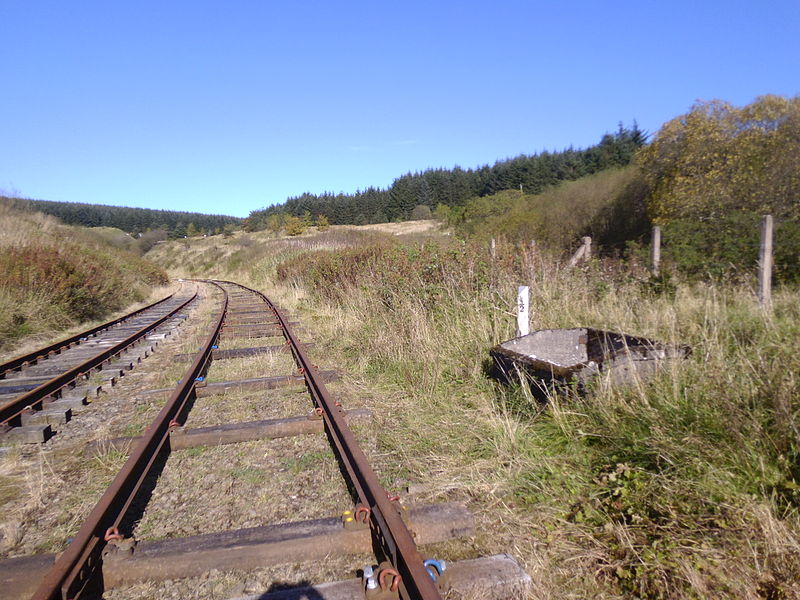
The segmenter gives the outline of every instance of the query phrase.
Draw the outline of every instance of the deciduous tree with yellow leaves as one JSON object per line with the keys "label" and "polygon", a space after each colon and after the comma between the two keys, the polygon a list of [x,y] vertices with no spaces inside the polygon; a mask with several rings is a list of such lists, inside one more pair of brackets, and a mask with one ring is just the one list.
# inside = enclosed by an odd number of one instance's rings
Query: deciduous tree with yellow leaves
{"label": "deciduous tree with yellow leaves", "polygon": [[800,219],[800,97],[786,98],[774,95],[767,95],[740,109],[720,100],[696,103],[690,112],[665,123],[651,144],[640,151],[639,162],[652,189],[648,209],[655,222],[664,223],[676,219],[709,220],[739,211],[756,214],[773,214],[777,219]]}

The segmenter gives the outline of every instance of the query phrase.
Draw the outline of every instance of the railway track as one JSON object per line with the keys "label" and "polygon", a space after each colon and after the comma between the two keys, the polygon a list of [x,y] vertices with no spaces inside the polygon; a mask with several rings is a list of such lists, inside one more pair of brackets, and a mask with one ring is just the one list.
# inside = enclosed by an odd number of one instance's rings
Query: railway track
{"label": "railway track", "polygon": [[[0,561],[0,585],[9,598],[94,598],[175,597],[167,591],[179,580],[208,577],[208,573],[253,571],[273,568],[289,565],[294,588],[278,581],[262,582],[252,598],[366,599],[523,598],[530,592],[530,579],[511,557],[504,555],[448,563],[444,557],[425,554],[425,546],[473,534],[473,520],[463,505],[452,503],[423,506],[411,505],[383,486],[360,441],[369,440],[369,411],[364,408],[348,409],[328,388],[338,374],[317,368],[285,313],[259,292],[231,282],[209,281],[222,300],[197,353],[176,355],[175,361],[191,361],[174,390],[152,390],[152,396],[167,396],[158,415],[141,436],[114,439],[86,447],[87,454],[112,450],[128,454],[127,460],[64,550],[57,555],[32,555]],[[186,467],[196,460],[223,462],[243,455],[256,465],[294,465],[288,469],[250,468],[249,473],[266,473],[232,496],[234,519],[251,513],[250,527],[226,528],[188,536],[170,535],[152,514],[167,510],[160,522],[177,526],[198,519],[199,508],[177,510],[161,501],[185,495]],[[282,363],[285,371],[227,380],[231,363],[255,363],[255,368]],[[249,414],[283,416],[250,420],[236,419],[229,405],[239,402],[251,407]],[[309,476],[313,488],[290,486],[306,472],[296,465],[310,462],[317,472]],[[312,585],[322,572],[341,572],[358,578]],[[263,523],[271,504],[284,505],[291,514],[274,522]],[[191,478],[198,496],[211,495],[197,476]],[[255,511],[247,510],[256,494],[266,499]],[[234,454],[217,454],[207,449],[242,448]],[[143,539],[148,526],[157,531],[158,540]],[[282,444],[292,453],[301,448],[299,456],[277,454]],[[206,464],[206,482],[214,482],[213,468]],[[335,563],[330,571],[317,567],[324,560]],[[172,480],[178,483],[168,490],[158,489]],[[291,471],[287,482],[282,483],[280,472]],[[248,588],[242,585],[233,595],[241,596]],[[287,390],[284,396],[271,396],[275,390]],[[328,482],[341,475],[338,487]],[[214,597],[229,597],[215,588]],[[302,513],[316,518],[295,520]]]}
{"label": "railway track", "polygon": [[[56,428],[70,420],[73,412],[84,405],[106,385],[113,386],[118,378],[134,367],[152,351],[154,336],[159,329],[168,329],[183,320],[181,314],[197,297],[196,292],[193,296],[177,297],[171,295],[126,315],[0,365],[0,445],[19,442],[46,442],[54,433]],[[139,345],[149,340],[152,344],[145,349]]]}

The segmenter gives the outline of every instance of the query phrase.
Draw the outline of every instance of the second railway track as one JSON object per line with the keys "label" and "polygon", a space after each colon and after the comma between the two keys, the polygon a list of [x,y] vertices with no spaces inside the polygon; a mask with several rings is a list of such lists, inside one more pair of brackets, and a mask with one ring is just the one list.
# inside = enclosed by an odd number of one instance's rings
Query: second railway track
{"label": "second railway track", "polygon": [[198,298],[196,293],[192,295],[172,295],[129,314],[0,365],[0,442],[46,442],[57,427],[70,419],[73,411],[83,405],[105,385],[110,386],[151,352],[153,348],[138,348],[142,343],[149,341],[159,328],[168,328],[183,319],[182,313]]}
{"label": "second railway track", "polygon": [[128,459],[59,555],[38,554],[0,561],[0,585],[10,598],[105,598],[116,600],[147,597],[226,598],[230,597],[336,599],[445,598],[519,598],[530,594],[530,580],[511,557],[503,555],[450,563],[447,556],[426,553],[427,546],[474,533],[472,519],[463,505],[450,503],[425,506],[410,505],[372,468],[369,457],[375,437],[367,407],[348,406],[354,395],[336,381],[337,373],[316,367],[287,316],[260,293],[231,282],[206,282],[218,290],[219,304],[199,351],[175,355],[175,361],[188,366],[174,389],[160,389],[146,395],[164,402],[158,415],[141,435],[117,437],[86,446],[85,455],[124,454]]}

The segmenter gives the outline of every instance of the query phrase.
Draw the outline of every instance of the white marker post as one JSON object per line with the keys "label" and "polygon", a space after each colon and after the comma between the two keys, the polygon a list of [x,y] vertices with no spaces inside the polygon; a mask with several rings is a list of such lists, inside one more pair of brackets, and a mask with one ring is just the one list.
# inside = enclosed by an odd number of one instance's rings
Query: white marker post
{"label": "white marker post", "polygon": [[771,310],[771,288],[773,265],[773,219],[772,215],[766,215],[762,217],[758,270],[758,297],[760,305],[767,310]]}
{"label": "white marker post", "polygon": [[517,337],[523,336],[529,333],[529,286],[518,286],[517,311]]}
{"label": "white marker post", "polygon": [[658,276],[660,272],[661,248],[661,229],[657,226],[652,227],[651,246],[651,271],[654,276]]}

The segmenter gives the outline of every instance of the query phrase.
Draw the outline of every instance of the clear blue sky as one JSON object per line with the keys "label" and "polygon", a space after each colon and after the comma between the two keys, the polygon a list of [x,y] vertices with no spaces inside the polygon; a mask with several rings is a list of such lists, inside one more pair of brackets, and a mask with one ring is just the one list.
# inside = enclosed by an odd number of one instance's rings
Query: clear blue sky
{"label": "clear blue sky", "polygon": [[387,187],[397,175],[430,167],[473,167],[523,153],[592,145],[621,121],[655,133],[663,122],[687,111],[697,99],[720,98],[741,106],[766,93],[794,96],[800,92],[800,0],[568,2],[538,1],[319,1],[76,1],[0,0],[0,190],[32,198],[242,215],[306,191],[352,191],[370,186]]}

